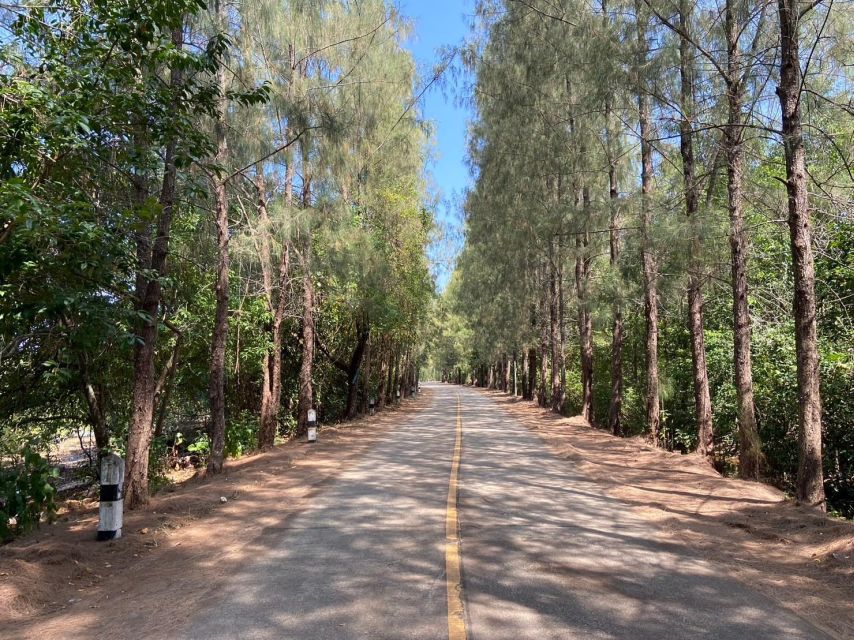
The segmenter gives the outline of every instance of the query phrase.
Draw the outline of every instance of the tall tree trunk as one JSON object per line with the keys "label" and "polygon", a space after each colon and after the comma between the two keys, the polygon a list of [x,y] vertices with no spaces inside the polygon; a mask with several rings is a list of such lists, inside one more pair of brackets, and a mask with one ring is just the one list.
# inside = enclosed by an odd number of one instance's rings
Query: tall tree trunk
{"label": "tall tree trunk", "polygon": [[179,354],[183,337],[182,333],[177,331],[170,324],[170,327],[176,335],[172,350],[155,388],[155,401],[156,415],[154,427],[154,437],[158,437],[163,434],[166,416],[169,408],[170,399],[175,380],[175,375],[179,362]]}
{"label": "tall tree trunk", "polygon": [[[177,171],[175,161],[177,140],[173,138],[167,141],[164,158],[164,174],[159,201],[161,206],[157,222],[155,239],[151,246],[150,258],[139,266],[152,275],[138,277],[140,295],[137,308],[146,318],[139,329],[134,349],[133,382],[124,489],[125,507],[132,509],[149,501],[148,474],[149,455],[153,426],[155,379],[155,360],[159,310],[161,299],[161,279],[166,275],[170,236],[176,193]],[[183,82],[183,75],[179,67],[171,70],[170,88],[176,96],[172,107],[178,108],[177,95]],[[183,27],[176,27],[171,35],[173,45],[180,51],[183,47]]]}
{"label": "tall tree trunk", "polygon": [[[615,294],[612,309],[613,316],[611,354],[611,389],[608,420],[609,430],[615,435],[622,435],[622,412],[623,390],[622,353],[624,339],[623,332],[622,301],[619,289]],[[608,163],[609,201],[609,263],[612,270],[618,275],[620,268],[620,243],[617,171],[617,154],[613,147],[612,116],[612,105],[610,95],[605,102]],[[605,1],[603,0],[603,14],[608,21]]]}
{"label": "tall tree trunk", "polygon": [[560,289],[562,285],[559,281],[559,274],[556,262],[559,258],[555,253],[553,248],[549,266],[549,279],[550,299],[549,303],[550,319],[551,376],[551,409],[559,414],[563,407],[562,401],[561,368],[562,370],[561,355],[560,298]]}
{"label": "tall tree trunk", "polygon": [[788,217],[794,281],[794,308],[799,406],[799,430],[798,434],[799,460],[796,488],[798,502],[825,510],[826,506],[823,477],[820,378],[816,313],[815,274],[807,182],[805,149],[803,140],[800,107],[802,80],[799,58],[799,29],[800,9],[798,0],[778,0],[781,34],[780,83],[777,90],[782,112],[782,125],[788,200]]}
{"label": "tall tree trunk", "polygon": [[699,228],[699,186],[695,177],[692,122],[694,110],[694,88],[693,51],[689,40],[691,28],[691,5],[689,0],[680,0],[680,26],[685,35],[680,38],[680,69],[681,91],[680,149],[682,158],[685,201],[690,233],[690,248],[688,294],[688,325],[691,344],[695,407],[695,418],[698,436],[697,453],[711,460],[714,455],[713,427],[709,383],[706,362],[703,309],[702,274]]}
{"label": "tall tree trunk", "polygon": [[364,414],[368,412],[369,408],[369,403],[371,395],[371,391],[372,339],[369,337],[365,346],[364,365],[364,371],[362,377],[362,400],[360,404],[359,411]]}
{"label": "tall tree trunk", "polygon": [[352,355],[346,372],[348,377],[347,386],[347,399],[345,413],[345,418],[350,421],[357,416],[358,402],[359,376],[364,356],[370,336],[369,328],[360,328],[357,332],[357,342]]}
{"label": "tall tree trunk", "polygon": [[[312,409],[314,404],[312,379],[315,342],[314,309],[314,291],[311,271],[312,257],[312,245],[310,224],[307,224],[303,234],[303,244],[301,256],[303,275],[302,279],[303,289],[302,333],[303,342],[299,379],[298,404],[298,435],[302,435],[307,432],[308,411]],[[303,148],[303,167],[304,177],[302,203],[304,210],[308,210],[311,204],[311,184],[307,166],[307,149]]]}
{"label": "tall tree trunk", "polygon": [[639,0],[636,4],[637,16],[637,37],[641,64],[638,70],[638,106],[641,147],[641,225],[643,265],[644,308],[646,324],[646,374],[647,380],[646,403],[646,414],[649,439],[655,446],[659,446],[660,413],[658,355],[658,319],[657,262],[651,237],[652,217],[652,208],[651,197],[653,186],[652,129],[650,108],[645,69],[649,45],[647,38],[648,17]]}
{"label": "tall tree trunk", "polygon": [[[609,428],[612,434],[620,436],[623,432],[622,421],[623,384],[622,355],[624,338],[623,327],[622,302],[618,291],[613,304],[612,338],[611,351],[611,390],[609,408]],[[610,213],[609,236],[610,264],[613,270],[619,272],[620,248],[618,208],[616,202],[618,195],[616,176],[616,167],[612,158],[609,168],[609,197]]]}
{"label": "tall tree trunk", "polygon": [[[266,291],[268,310],[273,316],[269,326],[269,345],[264,355],[262,368],[263,374],[259,437],[259,448],[268,448],[274,445],[277,432],[281,401],[282,328],[284,321],[287,305],[290,271],[290,245],[288,239],[284,238],[279,262],[278,279],[276,289],[278,296],[274,295],[271,249],[272,238],[269,228],[269,219],[267,211],[266,190],[263,168],[259,166],[256,175],[256,186],[258,193],[258,215],[264,230],[259,252],[262,265],[262,274]],[[286,203],[292,205],[292,181],[294,172],[293,163],[289,163],[286,173]]]}
{"label": "tall tree trunk", "polygon": [[537,351],[535,347],[529,347],[528,352],[528,356],[527,375],[528,379],[527,386],[527,391],[525,399],[529,401],[533,400],[535,396],[536,383],[537,377]]}
{"label": "tall tree trunk", "polygon": [[93,383],[90,377],[87,356],[82,353],[79,357],[82,390],[87,406],[87,418],[95,438],[96,447],[100,456],[102,450],[106,449],[109,443],[109,433],[103,401],[103,393],[101,388]]}
{"label": "tall tree trunk", "polygon": [[727,0],[725,11],[725,23],[728,62],[727,75],[728,125],[725,130],[724,143],[726,148],[728,183],[728,202],[730,217],[730,235],[733,300],[734,350],[734,374],[736,391],[739,434],[739,471],[742,478],[759,479],[762,462],[761,442],[757,431],[753,393],[751,346],[751,323],[748,296],[747,267],[747,240],[744,220],[742,187],[744,160],[742,142],[743,137],[742,118],[742,59],[739,41],[741,29],[738,19],[739,9],[736,5],[736,0]]}
{"label": "tall tree trunk", "polygon": [[550,288],[547,287],[545,276],[543,276],[544,283],[542,287],[539,301],[540,309],[539,317],[540,333],[540,358],[539,365],[540,371],[538,393],[538,406],[546,408],[548,400],[547,394],[548,384],[547,378],[548,372],[550,330],[549,332],[549,306],[548,299],[550,296]]}
{"label": "tall tree trunk", "polygon": [[395,348],[395,354],[393,357],[393,365],[391,382],[390,387],[390,399],[393,404],[397,404],[399,399],[398,395],[400,390],[399,382],[400,378],[400,364],[401,357]]}
{"label": "tall tree trunk", "polygon": [[385,407],[388,382],[389,369],[388,360],[388,349],[386,340],[384,337],[380,351],[380,360],[379,387],[377,393],[377,410],[380,411]]}
{"label": "tall tree trunk", "polygon": [[[211,416],[210,425],[211,448],[207,467],[208,473],[219,473],[223,469],[226,421],[225,412],[225,366],[229,303],[229,225],[227,191],[224,177],[216,174],[213,179],[216,219],[218,260],[215,287],[215,314],[211,345],[209,396]],[[225,115],[225,96],[227,89],[226,64],[221,60],[216,73],[216,81],[219,94],[215,127],[216,151],[216,164],[223,168],[228,154]],[[225,29],[225,5],[223,0],[216,0],[215,4],[219,29]]]}
{"label": "tall tree trunk", "polygon": [[589,234],[587,230],[587,223],[590,213],[590,195],[588,186],[583,188],[584,218],[585,231],[576,235],[576,261],[575,270],[576,290],[578,302],[578,320],[582,394],[581,415],[588,423],[593,424],[593,343],[592,316],[588,300],[590,263],[589,248]]}
{"label": "tall tree trunk", "polygon": [[566,329],[567,325],[566,320],[566,314],[564,290],[565,290],[564,283],[565,279],[564,272],[564,255],[563,244],[564,240],[561,235],[559,242],[558,249],[558,275],[557,279],[558,289],[558,311],[559,345],[558,351],[560,380],[559,381],[559,405],[562,411],[566,402],[566,360],[566,346],[567,342]]}

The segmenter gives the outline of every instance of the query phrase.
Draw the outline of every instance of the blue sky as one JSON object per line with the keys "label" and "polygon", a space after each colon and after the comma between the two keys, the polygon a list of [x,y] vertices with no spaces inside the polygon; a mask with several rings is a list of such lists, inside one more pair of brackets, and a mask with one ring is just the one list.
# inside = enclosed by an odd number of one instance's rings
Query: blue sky
{"label": "blue sky", "polygon": [[[469,173],[465,161],[467,120],[471,117],[469,111],[459,105],[453,83],[447,82],[443,86],[435,85],[423,96],[420,106],[423,117],[432,122],[434,127],[435,156],[428,167],[436,190],[441,199],[437,213],[439,223],[450,232],[451,239],[459,234],[458,198],[469,182]],[[434,68],[440,59],[440,49],[459,45],[467,35],[473,0],[399,0],[401,12],[413,21],[413,32],[408,44],[418,64],[422,77],[428,80],[432,77]],[[436,263],[434,270],[439,288],[444,288],[448,278],[448,254],[453,253],[455,245],[442,242],[433,248],[431,255]]]}

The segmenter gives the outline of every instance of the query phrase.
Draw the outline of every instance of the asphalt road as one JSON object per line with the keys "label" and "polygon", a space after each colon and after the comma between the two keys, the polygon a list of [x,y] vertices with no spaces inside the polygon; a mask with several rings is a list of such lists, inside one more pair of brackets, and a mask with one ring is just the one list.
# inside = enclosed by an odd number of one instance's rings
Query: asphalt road
{"label": "asphalt road", "polygon": [[[178,637],[206,640],[233,639],[322,640],[437,640],[449,637],[447,590],[462,588],[467,636],[470,640],[645,639],[790,640],[827,638],[822,632],[714,567],[689,555],[683,547],[658,542],[654,527],[630,515],[624,504],[604,495],[599,487],[573,471],[568,462],[552,456],[539,439],[476,391],[436,384],[429,409],[403,418],[401,424],[326,490],[311,507],[281,529],[279,542],[230,580],[230,586],[198,613],[186,632]],[[449,585],[446,574],[446,505],[456,434],[458,393],[461,399],[462,446],[458,507],[463,584]]]}

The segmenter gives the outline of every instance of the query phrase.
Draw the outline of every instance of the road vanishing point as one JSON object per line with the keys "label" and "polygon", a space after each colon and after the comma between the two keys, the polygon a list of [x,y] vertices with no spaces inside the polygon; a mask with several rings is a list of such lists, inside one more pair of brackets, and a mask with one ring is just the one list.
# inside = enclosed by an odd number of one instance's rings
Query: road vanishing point
{"label": "road vanishing point", "polygon": [[721,568],[693,557],[686,548],[661,541],[656,529],[550,451],[540,439],[479,391],[438,383],[430,386],[429,407],[407,416],[357,462],[345,470],[305,510],[281,529],[279,541],[232,577],[229,585],[197,612],[183,639],[299,640],[576,640],[668,640],[710,638],[718,640],[789,640],[829,638],[823,632],[730,576]]}

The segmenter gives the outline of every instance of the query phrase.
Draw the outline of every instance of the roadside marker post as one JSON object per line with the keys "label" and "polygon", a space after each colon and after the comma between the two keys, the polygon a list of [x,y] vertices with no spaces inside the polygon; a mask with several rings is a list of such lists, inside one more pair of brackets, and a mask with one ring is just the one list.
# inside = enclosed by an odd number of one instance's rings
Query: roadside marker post
{"label": "roadside marker post", "polygon": [[309,443],[316,442],[317,438],[317,426],[316,411],[313,409],[309,409],[307,416],[308,429],[307,438]]}
{"label": "roadside marker post", "polygon": [[122,534],[123,518],[123,485],[125,469],[125,461],[114,452],[103,457],[101,461],[99,520],[96,539],[101,542],[120,538]]}
{"label": "roadside marker post", "polygon": [[375,400],[372,396],[369,401],[369,415],[373,417],[375,410]]}

